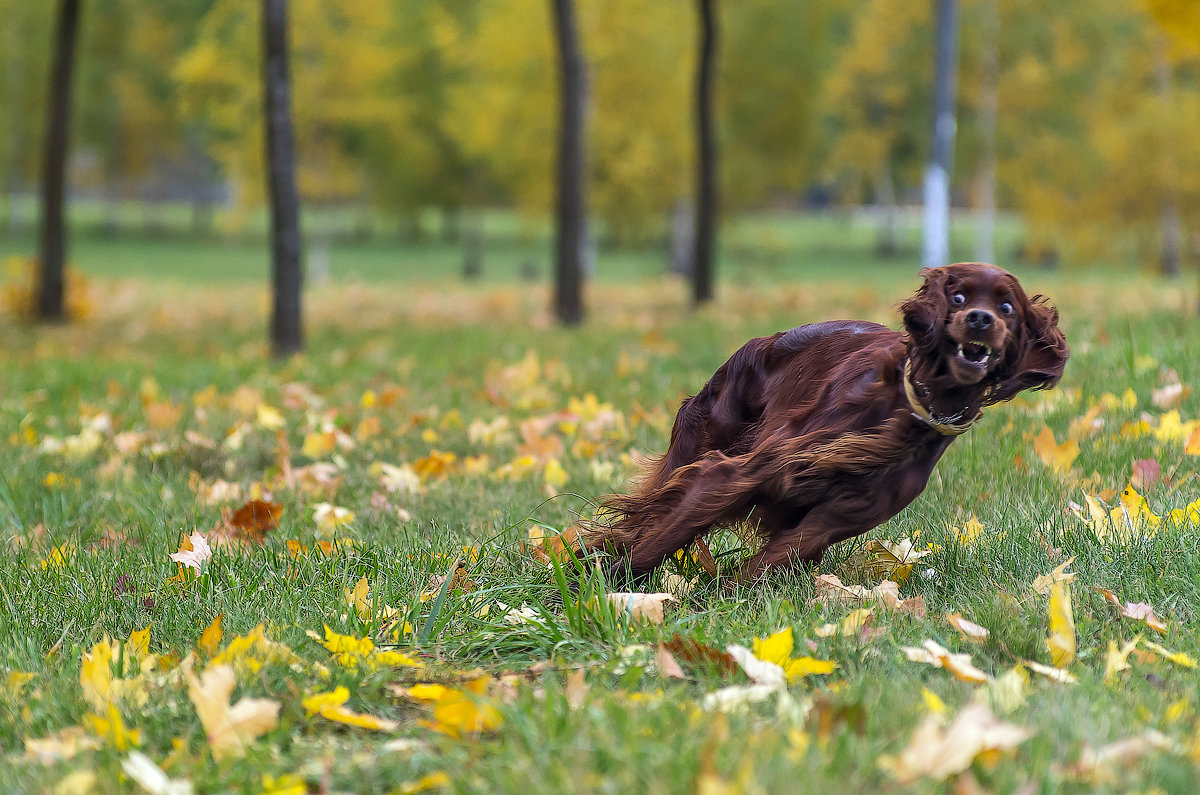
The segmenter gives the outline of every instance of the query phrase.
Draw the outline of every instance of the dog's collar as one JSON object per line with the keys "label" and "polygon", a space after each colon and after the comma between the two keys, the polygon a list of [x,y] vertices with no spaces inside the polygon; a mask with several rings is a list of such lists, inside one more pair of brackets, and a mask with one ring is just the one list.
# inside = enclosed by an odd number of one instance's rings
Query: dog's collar
{"label": "dog's collar", "polygon": [[982,410],[978,411],[974,417],[964,422],[959,422],[961,415],[949,418],[939,419],[922,404],[916,393],[916,389],[912,377],[912,359],[906,359],[903,378],[905,394],[912,412],[912,416],[928,425],[940,433],[947,436],[956,436],[965,433],[982,415]]}

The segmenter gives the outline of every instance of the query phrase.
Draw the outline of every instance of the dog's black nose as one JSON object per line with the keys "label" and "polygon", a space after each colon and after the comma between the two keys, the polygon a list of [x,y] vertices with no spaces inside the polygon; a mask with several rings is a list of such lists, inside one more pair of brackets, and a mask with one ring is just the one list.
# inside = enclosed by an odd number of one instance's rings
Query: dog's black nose
{"label": "dog's black nose", "polygon": [[967,315],[966,321],[969,328],[973,330],[985,330],[991,327],[995,323],[995,318],[993,314],[984,310],[975,309],[970,311]]}

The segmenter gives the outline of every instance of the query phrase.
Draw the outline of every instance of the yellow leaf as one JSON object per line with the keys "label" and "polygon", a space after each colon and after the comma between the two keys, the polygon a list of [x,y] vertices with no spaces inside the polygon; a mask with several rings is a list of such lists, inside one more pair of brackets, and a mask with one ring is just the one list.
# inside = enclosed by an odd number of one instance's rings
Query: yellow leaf
{"label": "yellow leaf", "polygon": [[974,515],[963,523],[962,528],[956,527],[951,528],[956,541],[963,546],[969,546],[975,543],[978,537],[985,527]]}
{"label": "yellow leaf", "polygon": [[875,539],[868,542],[866,548],[868,570],[874,575],[899,582],[905,581],[909,576],[916,561],[933,552],[931,549],[915,550],[911,539],[905,538],[897,542],[880,539]]}
{"label": "yellow leaf", "polygon": [[346,602],[356,611],[360,619],[367,620],[371,614],[371,606],[368,600],[370,588],[369,582],[365,576],[362,576],[356,584],[353,590],[349,589],[344,589]]}
{"label": "yellow leaf", "polygon": [[1186,441],[1184,451],[1186,455],[1200,456],[1200,426],[1197,426],[1192,432]]}
{"label": "yellow leaf", "polygon": [[568,475],[557,458],[552,458],[546,462],[543,471],[543,479],[546,484],[556,489],[561,489],[566,483],[568,479]]}
{"label": "yellow leaf", "polygon": [[77,770],[66,775],[54,786],[53,795],[91,795],[98,791],[97,784],[97,776],[95,772],[90,770]]}
{"label": "yellow leaf", "polygon": [[813,675],[824,675],[829,674],[839,667],[836,662],[818,659],[806,656],[788,660],[783,666],[785,674],[789,683],[793,683],[798,680]]}
{"label": "yellow leaf", "polygon": [[1076,640],[1069,584],[1060,581],[1050,585],[1050,598],[1049,607],[1050,629],[1047,645],[1054,665],[1060,667],[1067,665],[1074,661],[1076,653]]}
{"label": "yellow leaf", "polygon": [[755,638],[752,643],[753,654],[762,660],[784,666],[790,658],[794,643],[794,636],[791,627],[787,627],[765,638]]}
{"label": "yellow leaf", "polygon": [[114,705],[110,704],[104,716],[93,713],[86,713],[83,717],[83,723],[90,732],[110,745],[119,752],[141,744],[141,734],[139,730],[131,730],[127,728],[119,711]]}
{"label": "yellow leaf", "polygon": [[859,608],[852,611],[843,618],[840,625],[840,631],[843,636],[850,636],[857,635],[869,622],[874,612],[873,608]]}
{"label": "yellow leaf", "polygon": [[1158,654],[1169,661],[1179,666],[1191,668],[1196,668],[1198,664],[1194,658],[1183,652],[1171,652],[1160,645],[1150,641],[1145,641],[1143,644],[1145,648]]}
{"label": "yellow leaf", "polygon": [[334,691],[314,694],[303,699],[302,704],[310,715],[318,714],[326,719],[348,725],[380,731],[393,731],[400,725],[395,721],[380,718],[356,712],[344,706],[349,697],[348,688],[339,685]]}
{"label": "yellow leaf", "polygon": [[401,784],[395,791],[399,795],[414,795],[436,789],[448,788],[451,784],[451,779],[448,774],[442,771],[438,771],[415,780]]}
{"label": "yellow leaf", "polygon": [[260,404],[256,408],[256,420],[259,426],[268,430],[276,430],[281,429],[286,426],[286,421],[282,413],[277,409],[267,404]]}
{"label": "yellow leaf", "polygon": [[149,655],[149,637],[151,625],[147,625],[143,630],[131,632],[125,644],[125,653],[139,660],[145,660]]}
{"label": "yellow leaf", "polygon": [[503,723],[503,717],[497,708],[488,702],[476,698],[460,691],[452,691],[449,695],[435,702],[433,708],[434,728],[448,735],[457,737],[466,734],[478,734],[495,730]]}
{"label": "yellow leaf", "polygon": [[278,724],[279,702],[267,699],[244,698],[231,705],[230,699],[237,682],[233,668],[227,665],[211,666],[197,678],[189,665],[185,673],[190,698],[205,730],[213,758],[218,762],[227,756],[243,756],[250,744],[260,735],[275,728]]}
{"label": "yellow leaf", "polygon": [[1118,648],[1117,644],[1114,640],[1109,640],[1105,661],[1105,668],[1104,681],[1112,684],[1118,673],[1130,669],[1128,658],[1130,654],[1137,646],[1141,639],[1140,635]]}
{"label": "yellow leaf", "polygon": [[1065,570],[1073,561],[1075,556],[1072,556],[1049,573],[1035,578],[1031,587],[1038,593],[1045,595],[1050,595],[1052,586],[1057,583],[1069,584],[1076,579],[1076,573]]}
{"label": "yellow leaf", "polygon": [[1122,492],[1120,500],[1121,504],[1126,510],[1131,522],[1136,526],[1147,524],[1156,528],[1161,522],[1161,518],[1150,510],[1148,502],[1129,484]]}
{"label": "yellow leaf", "polygon": [[319,529],[326,532],[334,532],[339,528],[354,522],[355,514],[346,508],[335,506],[327,502],[322,502],[314,506],[313,518]]}
{"label": "yellow leaf", "polygon": [[947,708],[943,700],[935,693],[926,687],[922,687],[922,698],[927,710],[931,713],[937,715],[941,715],[945,714]]}
{"label": "yellow leaf", "polygon": [[1070,439],[1058,445],[1053,432],[1044,424],[1042,430],[1034,441],[1034,450],[1039,459],[1048,467],[1057,474],[1067,474],[1079,453],[1078,441]]}
{"label": "yellow leaf", "polygon": [[213,657],[218,652],[223,635],[222,623],[224,614],[220,613],[214,619],[203,631],[197,642],[197,647],[201,653],[208,657]]}
{"label": "yellow leaf", "polygon": [[90,653],[83,651],[81,664],[80,681],[84,699],[98,712],[106,712],[113,701],[113,674],[112,670],[113,650],[111,642],[107,635],[102,640],[94,645]]}

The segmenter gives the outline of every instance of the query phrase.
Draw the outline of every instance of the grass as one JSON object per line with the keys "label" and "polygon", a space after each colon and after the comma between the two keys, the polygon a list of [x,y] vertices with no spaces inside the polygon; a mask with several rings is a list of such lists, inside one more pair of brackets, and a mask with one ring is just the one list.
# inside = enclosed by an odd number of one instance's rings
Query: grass
{"label": "grass", "polygon": [[[1062,388],[997,408],[948,452],[923,496],[896,519],[831,553],[818,572],[858,577],[851,560],[868,538],[909,539],[934,548],[900,589],[929,607],[924,619],[876,609],[871,635],[819,637],[813,628],[843,619],[854,606],[818,603],[810,572],[779,572],[754,588],[723,594],[704,576],[660,626],[638,623],[573,597],[526,546],[533,523],[557,533],[591,512],[595,498],[626,486],[638,453],[662,450],[679,396],[695,389],[745,338],[836,315],[896,322],[891,306],[914,286],[910,273],[879,272],[869,281],[827,273],[819,296],[803,282],[777,278],[771,290],[724,286],[718,307],[688,313],[678,285],[652,280],[635,289],[602,282],[591,290],[594,320],[576,330],[554,328],[538,291],[503,285],[470,287],[335,283],[311,292],[311,350],[282,364],[265,357],[262,298],[243,288],[109,279],[150,269],[146,249],[130,248],[129,272],[97,265],[89,324],[38,330],[0,320],[7,344],[0,354],[0,527],[8,545],[0,561],[0,786],[9,791],[49,790],[72,775],[94,774],[98,791],[129,791],[119,765],[128,755],[111,736],[68,760],[41,764],[25,756],[25,742],[82,724],[93,710],[80,688],[81,657],[107,635],[122,640],[146,626],[163,670],[192,653],[209,622],[223,614],[223,648],[261,623],[304,662],[240,667],[236,694],[280,703],[279,726],[250,743],[245,758],[215,759],[179,672],[144,676],[147,698],[117,701],[124,723],[141,731],[141,752],[204,792],[292,785],[311,791],[401,791],[441,772],[450,791],[689,792],[719,783],[743,791],[868,791],[895,786],[877,759],[902,752],[928,712],[922,689],[936,693],[952,716],[976,698],[1035,735],[1015,751],[976,762],[958,783],[997,791],[1192,790],[1196,760],[1200,695],[1194,671],[1147,654],[1106,684],[1105,649],[1139,635],[1199,657],[1200,547],[1195,531],[1167,527],[1126,544],[1103,543],[1067,509],[1070,501],[1126,485],[1135,459],[1158,460],[1166,477],[1143,494],[1160,515],[1200,497],[1195,458],[1183,455],[1183,440],[1120,433],[1125,422],[1164,422],[1150,396],[1175,372],[1183,384],[1200,383],[1199,334],[1174,285],[1021,273],[1027,283],[1057,299],[1074,353]],[[654,665],[657,644],[678,634],[719,649],[764,637],[786,626],[795,631],[796,652],[837,662],[834,675],[800,680],[779,697],[727,714],[703,710],[704,696],[745,676],[682,660],[685,680],[665,679]],[[1047,663],[1048,600],[1030,589],[1033,580],[1072,556],[1077,685],[1057,685],[1035,676],[1007,712],[990,688],[906,659],[900,648],[935,639],[997,678],[1025,658]],[[375,608],[388,604],[413,626],[394,646],[425,661],[425,668],[345,669],[308,632],[380,637],[380,618],[358,616],[344,594],[365,576]],[[210,533],[258,485],[283,507],[282,518],[260,544],[219,546],[200,577],[172,585],[181,533]],[[455,685],[484,672],[503,722],[482,736],[451,737],[428,728],[430,709],[393,691],[421,680]],[[1094,432],[1075,431],[1080,450],[1070,473],[1056,475],[1034,454],[1033,437],[1046,424],[1060,440],[1103,393],[1137,396],[1137,407],[1106,407]],[[301,699],[338,685],[348,687],[350,708],[400,723],[393,732],[371,732],[307,715]],[[1153,729],[1178,746],[1101,768],[1072,770],[1087,751]],[[279,484],[284,459],[292,467],[331,462],[341,480],[335,489],[315,492]],[[1092,585],[1153,606],[1169,627],[1162,636],[1114,612]],[[416,491],[385,492],[370,466],[378,461],[428,470]],[[78,456],[52,450],[102,414],[100,444]],[[470,592],[430,587],[470,547]],[[962,641],[942,616],[955,610],[992,631],[982,644]],[[331,530],[316,524],[313,507],[324,500],[355,512],[353,523]],[[353,443],[304,455],[306,440],[334,428]],[[218,479],[241,487],[242,498],[206,502],[202,496]],[[986,528],[974,543],[958,542],[952,530],[974,515]],[[289,540],[307,549],[331,537],[346,542],[329,554],[294,555]],[[739,538],[722,532],[713,549],[730,562],[742,552]],[[282,412],[280,432],[260,422],[260,403]],[[491,440],[470,428],[476,421],[509,425]],[[1183,419],[1200,418],[1200,399],[1190,394],[1179,408]],[[539,620],[512,624],[506,611],[523,605]],[[437,474],[435,451],[457,456],[448,474]],[[550,456],[564,468],[566,481],[551,489]],[[592,393],[611,415],[572,404]],[[138,677],[130,660],[117,660],[120,675]],[[57,567],[52,549],[74,547]]]}

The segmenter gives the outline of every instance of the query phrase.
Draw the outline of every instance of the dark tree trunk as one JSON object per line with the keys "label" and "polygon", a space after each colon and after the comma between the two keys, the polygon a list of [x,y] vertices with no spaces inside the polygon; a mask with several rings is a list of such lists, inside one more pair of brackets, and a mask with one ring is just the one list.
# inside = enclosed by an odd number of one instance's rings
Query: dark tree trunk
{"label": "dark tree trunk", "polygon": [[937,19],[936,26],[936,62],[933,132],[933,141],[925,178],[925,217],[923,265],[927,267],[940,267],[949,263],[950,195],[950,178],[952,167],[955,126],[955,101],[957,70],[958,21],[958,0],[936,0]]}
{"label": "dark tree trunk", "polygon": [[263,0],[264,70],[264,108],[266,127],[266,161],[271,220],[270,227],[273,279],[273,310],[271,322],[272,351],[275,356],[284,356],[304,349],[302,310],[303,275],[300,259],[299,204],[294,173],[295,161],[288,62],[287,17],[287,0]]}
{"label": "dark tree trunk", "polygon": [[573,0],[552,0],[554,29],[559,54],[560,76],[560,121],[558,158],[556,268],[554,306],[556,315],[563,324],[573,325],[583,320],[582,289],[586,236],[585,175],[585,156],[584,131],[587,97],[586,69],[578,35]]}
{"label": "dark tree trunk", "polygon": [[64,279],[65,237],[64,213],[65,181],[72,81],[80,11],[80,0],[61,0],[55,36],[54,60],[51,78],[42,180],[41,249],[38,279],[38,318],[49,321],[62,321],[65,317],[65,283]]}
{"label": "dark tree trunk", "polygon": [[693,302],[697,305],[713,300],[714,292],[714,263],[717,217],[717,176],[718,158],[715,136],[713,106],[713,83],[718,37],[718,26],[716,0],[697,0],[698,6],[700,42],[695,89],[696,155],[697,202],[696,207],[695,263],[692,270]]}

